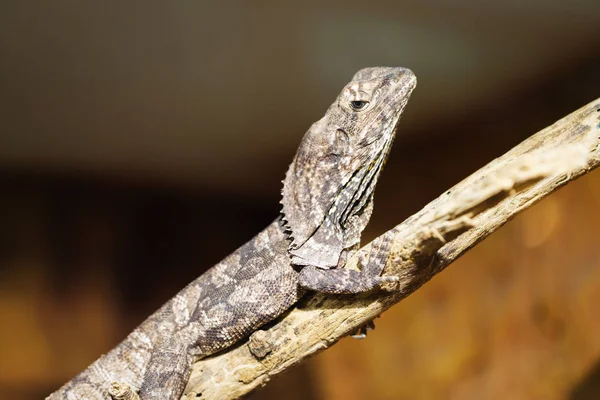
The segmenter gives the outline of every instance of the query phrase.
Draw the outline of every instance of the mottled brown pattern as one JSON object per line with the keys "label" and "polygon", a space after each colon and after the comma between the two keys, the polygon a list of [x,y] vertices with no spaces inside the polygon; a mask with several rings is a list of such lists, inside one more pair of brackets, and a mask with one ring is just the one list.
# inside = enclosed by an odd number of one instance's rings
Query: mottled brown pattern
{"label": "mottled brown pattern", "polygon": [[289,309],[305,292],[304,287],[331,292],[357,292],[371,289],[382,281],[378,263],[370,263],[362,272],[344,273],[342,269],[332,269],[345,260],[347,251],[357,244],[371,214],[373,191],[395,134],[397,122],[416,83],[414,75],[408,69],[379,67],[360,70],[330,107],[324,117],[313,125],[304,137],[284,182],[283,197],[283,218],[279,218],[254,238],[190,284],[145,321],[120,344],[50,396],[49,399],[110,399],[109,390],[114,382],[139,394],[142,400],[179,399],[188,379],[192,362],[230,346]]}

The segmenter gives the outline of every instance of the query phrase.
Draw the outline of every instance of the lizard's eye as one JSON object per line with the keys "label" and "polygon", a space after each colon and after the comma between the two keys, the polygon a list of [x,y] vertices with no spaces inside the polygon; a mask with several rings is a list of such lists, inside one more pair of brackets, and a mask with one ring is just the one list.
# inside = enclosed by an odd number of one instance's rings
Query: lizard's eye
{"label": "lizard's eye", "polygon": [[355,111],[360,111],[366,109],[369,104],[369,102],[368,101],[354,100],[355,101],[351,101],[350,104],[351,108]]}

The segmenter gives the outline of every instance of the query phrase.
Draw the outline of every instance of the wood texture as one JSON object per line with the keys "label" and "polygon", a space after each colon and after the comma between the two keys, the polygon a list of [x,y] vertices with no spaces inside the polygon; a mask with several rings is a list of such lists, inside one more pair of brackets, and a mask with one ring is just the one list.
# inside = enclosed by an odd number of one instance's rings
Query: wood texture
{"label": "wood texture", "polygon": [[[257,332],[247,341],[225,352],[196,363],[185,392],[189,398],[235,399],[268,382],[271,377],[309,356],[330,346],[346,335],[374,318],[407,296],[440,271],[517,214],[569,182],[597,167],[600,162],[600,99],[597,99],[534,135],[501,157],[491,162],[430,203],[419,212],[361,249],[367,253],[372,246],[391,240],[392,245],[387,256],[386,274],[398,276],[400,280],[383,291],[362,296],[325,296],[317,293],[305,299],[273,326]],[[349,260],[349,267],[356,267],[358,256]]]}

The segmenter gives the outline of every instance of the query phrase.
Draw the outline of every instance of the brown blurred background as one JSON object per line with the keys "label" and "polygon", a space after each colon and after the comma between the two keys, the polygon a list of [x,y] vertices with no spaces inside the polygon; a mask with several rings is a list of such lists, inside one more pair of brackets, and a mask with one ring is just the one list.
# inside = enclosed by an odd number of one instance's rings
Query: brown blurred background
{"label": "brown blurred background", "polygon": [[[28,2],[15,0],[0,2],[0,352],[0,399],[41,399],[109,349],[176,291],[267,225],[278,214],[280,182],[304,131],[320,117],[355,71],[365,66],[398,65],[412,68],[420,81],[401,123],[401,133],[377,191],[375,212],[364,242],[397,224],[460,179],[540,129],[600,96],[600,1],[446,1],[241,2],[106,2],[76,1]],[[428,284],[377,320],[377,329],[364,341],[344,339],[335,347],[288,372],[251,398],[258,399],[600,399],[600,174],[595,171],[565,188],[515,219]]]}

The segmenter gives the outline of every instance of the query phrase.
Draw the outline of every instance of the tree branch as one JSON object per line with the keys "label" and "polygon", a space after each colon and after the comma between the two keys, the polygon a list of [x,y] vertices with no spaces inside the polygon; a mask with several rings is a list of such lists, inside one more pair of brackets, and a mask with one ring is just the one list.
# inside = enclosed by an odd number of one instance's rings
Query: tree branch
{"label": "tree branch", "polygon": [[[569,182],[597,167],[600,162],[600,99],[597,99],[536,134],[473,174],[433,201],[416,214],[359,250],[369,255],[370,248],[387,251],[386,275],[398,276],[399,280],[380,291],[360,296],[329,296],[317,293],[308,296],[274,325],[254,333],[248,341],[215,356],[196,362],[185,392],[189,398],[218,399],[235,399],[266,383],[272,377],[307,357],[332,345],[344,336],[362,326],[413,292],[432,277],[517,214]],[[349,260],[347,267],[356,269],[358,254]]]}

